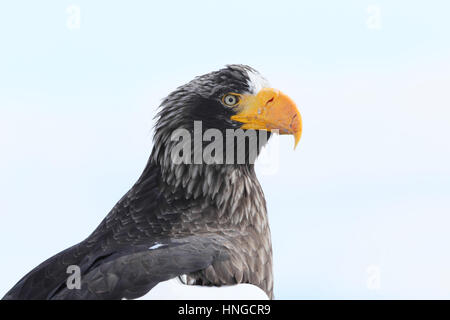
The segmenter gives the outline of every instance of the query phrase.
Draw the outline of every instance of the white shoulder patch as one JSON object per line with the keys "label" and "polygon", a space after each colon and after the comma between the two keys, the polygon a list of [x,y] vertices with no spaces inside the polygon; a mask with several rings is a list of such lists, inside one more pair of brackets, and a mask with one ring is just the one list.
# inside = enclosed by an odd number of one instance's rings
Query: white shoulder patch
{"label": "white shoulder patch", "polygon": [[165,244],[157,243],[152,246],[148,248],[150,249],[148,250],[153,250],[163,246],[165,246]]}

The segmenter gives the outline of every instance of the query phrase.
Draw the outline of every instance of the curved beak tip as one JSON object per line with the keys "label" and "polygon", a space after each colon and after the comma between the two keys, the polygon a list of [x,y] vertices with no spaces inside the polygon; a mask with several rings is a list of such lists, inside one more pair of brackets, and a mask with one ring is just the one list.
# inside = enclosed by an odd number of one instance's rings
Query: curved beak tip
{"label": "curved beak tip", "polygon": [[294,119],[295,119],[291,125],[292,134],[294,137],[294,150],[295,150],[301,138],[302,134],[302,118],[300,113],[297,108],[295,108],[296,112],[295,113]]}
{"label": "curved beak tip", "polygon": [[294,143],[294,150],[295,150],[300,140],[300,138],[301,134],[298,134],[298,133],[294,135],[295,142]]}
{"label": "curved beak tip", "polygon": [[294,140],[294,150],[295,150],[301,138],[302,133],[302,129],[301,122],[300,123],[299,129],[298,129],[293,132]]}

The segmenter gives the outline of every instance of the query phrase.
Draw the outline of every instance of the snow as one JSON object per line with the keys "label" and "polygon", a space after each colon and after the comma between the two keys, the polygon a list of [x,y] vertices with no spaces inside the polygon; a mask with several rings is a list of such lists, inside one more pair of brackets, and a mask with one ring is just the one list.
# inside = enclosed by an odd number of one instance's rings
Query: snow
{"label": "snow", "polygon": [[265,292],[256,286],[249,284],[243,284],[215,287],[190,285],[186,285],[179,281],[177,277],[160,283],[151,290],[145,295],[136,300],[267,300],[269,299]]}

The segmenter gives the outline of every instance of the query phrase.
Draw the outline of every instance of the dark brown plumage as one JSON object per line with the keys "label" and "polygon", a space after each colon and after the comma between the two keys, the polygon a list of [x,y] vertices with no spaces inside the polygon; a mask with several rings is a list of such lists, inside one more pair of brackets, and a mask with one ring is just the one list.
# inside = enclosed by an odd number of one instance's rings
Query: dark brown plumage
{"label": "dark brown plumage", "polygon": [[[250,283],[262,289],[273,299],[272,252],[271,239],[264,195],[256,177],[253,164],[247,161],[242,164],[174,164],[170,159],[170,152],[176,143],[169,138],[174,129],[183,128],[192,132],[194,120],[202,120],[203,130],[215,128],[221,131],[239,128],[241,123],[229,119],[238,111],[220,104],[220,98],[225,92],[254,93],[258,90],[252,78],[260,77],[257,72],[247,66],[233,65],[197,78],[173,92],[162,103],[155,128],[154,147],[149,160],[141,176],[133,187],[123,196],[97,228],[86,240],[52,257],[38,266],[17,283],[6,295],[4,299],[129,299],[142,296],[158,283],[183,274],[188,275],[189,283],[219,286],[225,284]],[[81,271],[81,289],[70,289],[66,287],[67,269],[71,265],[78,265]]]}

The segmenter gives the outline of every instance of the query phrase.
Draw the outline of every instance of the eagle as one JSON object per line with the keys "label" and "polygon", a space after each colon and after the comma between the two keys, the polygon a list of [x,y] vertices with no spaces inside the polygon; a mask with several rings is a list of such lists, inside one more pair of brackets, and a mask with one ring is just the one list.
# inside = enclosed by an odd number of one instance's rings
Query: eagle
{"label": "eagle", "polygon": [[[116,204],[95,230],[84,240],[44,261],[27,274],[5,295],[4,299],[132,299],[143,296],[159,283],[182,275],[189,285],[218,286],[246,283],[258,286],[273,300],[272,246],[265,198],[255,173],[254,159],[274,133],[294,135],[296,146],[302,133],[302,119],[294,102],[284,93],[271,87],[266,79],[254,69],[246,65],[234,64],[198,77],[179,87],[163,99],[156,116],[152,150],[144,170],[134,185]],[[216,145],[211,162],[201,158],[203,148],[214,139],[204,139],[208,130],[213,130]],[[68,282],[69,268],[77,268],[80,278],[78,287],[69,287]],[[244,133],[244,143],[239,146],[237,134],[225,142],[218,140],[230,136],[230,132]],[[191,133],[184,141],[174,138],[174,132]],[[250,143],[251,132],[256,133],[256,147]],[[182,155],[183,161],[176,161],[175,155]],[[201,123],[200,134],[196,134],[197,126]]]}

